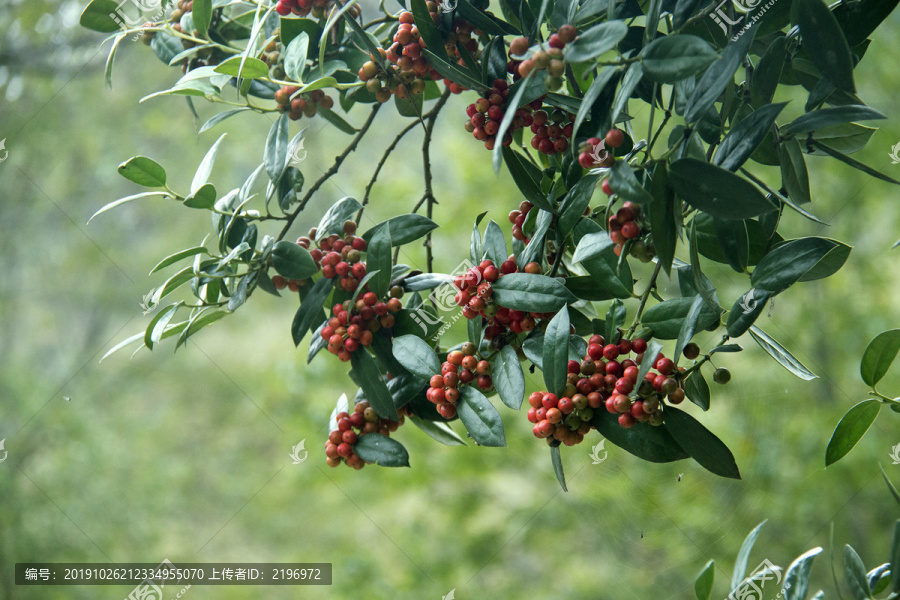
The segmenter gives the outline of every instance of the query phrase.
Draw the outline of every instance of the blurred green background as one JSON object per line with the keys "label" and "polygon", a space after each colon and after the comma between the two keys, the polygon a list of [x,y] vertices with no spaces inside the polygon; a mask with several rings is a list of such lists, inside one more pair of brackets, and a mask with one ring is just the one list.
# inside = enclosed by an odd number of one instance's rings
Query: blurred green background
{"label": "blurred green background", "polygon": [[[796,286],[780,297],[759,323],[821,377],[804,384],[773,362],[746,336],[745,352],[715,359],[735,373],[731,384],[713,389],[713,407],[701,420],[731,446],[745,479],[731,482],[713,476],[694,463],[648,464],[609,444],[607,461],[593,466],[588,454],[598,435],[562,452],[570,490],[562,494],[553,474],[546,444],[533,438],[525,416],[502,408],[508,448],[441,447],[410,424],[394,435],[410,450],[412,469],[327,469],[323,448],[328,416],[338,395],[355,391],[343,365],[326,353],[307,369],[305,348],[295,349],[288,331],[297,300],[258,293],[234,315],[199,334],[175,355],[169,344],[129,359],[129,350],[98,362],[109,347],[146,326],[139,300],[167,274],[146,275],[160,257],[200,242],[210,229],[209,217],[153,198],[115,210],[86,225],[89,215],[113,199],[141,191],[115,173],[118,162],[142,153],[165,165],[172,183],[183,190],[210,144],[228,130],[212,179],[220,190],[238,186],[260,161],[270,118],[245,113],[198,137],[198,125],[221,108],[197,104],[201,120],[195,121],[182,98],[138,99],[175,82],[179,76],[139,43],[122,43],[111,90],[104,88],[101,36],[77,28],[80,2],[14,1],[0,4],[0,132],[10,156],[0,166],[0,240],[5,266],[0,282],[0,436],[9,454],[0,467],[0,598],[124,598],[131,587],[15,587],[12,565],[25,561],[142,562],[266,561],[334,563],[333,587],[192,587],[183,598],[439,598],[455,588],[457,598],[689,598],[694,576],[709,558],[718,561],[716,596],[725,598],[736,551],[750,528],[769,518],[749,564],[751,569],[765,558],[784,567],[800,552],[827,543],[832,521],[837,542],[854,544],[869,569],[887,560],[891,525],[899,514],[880,477],[878,463],[899,483],[900,469],[888,456],[900,439],[897,415],[886,411],[855,451],[825,471],[824,448],[839,417],[867,394],[858,374],[858,361],[871,337],[900,323],[897,277],[900,250],[889,250],[900,234],[898,190],[828,158],[808,157],[816,214],[832,224],[825,228],[788,213],[782,223],[785,236],[826,235],[856,246],[846,266],[831,279]],[[439,121],[436,136],[436,267],[449,272],[467,255],[473,216],[484,209],[508,231],[505,214],[521,201],[507,174],[494,176],[487,153],[463,131],[465,97],[454,97]],[[891,117],[855,157],[898,178],[887,153],[900,139],[897,98],[900,14],[881,27],[855,77],[863,99]],[[360,196],[386,140],[404,124],[387,106],[372,133],[294,226],[298,236],[342,195]],[[376,185],[367,220],[408,211],[421,195],[421,131],[404,140]],[[301,167],[309,181],[316,179],[349,140],[317,118],[305,120],[308,157]],[[746,280],[725,267],[706,263],[726,307],[746,288]],[[813,583],[835,597],[825,556],[818,558]],[[794,98],[780,122],[802,111],[803,97],[788,89],[775,100]],[[400,261],[423,267],[422,247],[405,247]],[[288,453],[304,439],[310,460],[294,466]],[[899,367],[879,387],[900,396]],[[368,109],[359,107],[347,117],[358,126]],[[774,169],[752,165],[774,182]]]}

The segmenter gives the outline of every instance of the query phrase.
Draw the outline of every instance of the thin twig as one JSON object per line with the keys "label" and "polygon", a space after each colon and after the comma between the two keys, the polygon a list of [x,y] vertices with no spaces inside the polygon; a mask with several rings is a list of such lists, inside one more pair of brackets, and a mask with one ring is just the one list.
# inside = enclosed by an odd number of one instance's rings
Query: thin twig
{"label": "thin twig", "polygon": [[295,219],[305,207],[311,198],[328,179],[338,172],[340,167],[349,154],[355,150],[361,140],[367,132],[373,122],[376,115],[381,106],[381,103],[376,103],[373,107],[366,121],[360,129],[355,137],[340,155],[336,157],[335,161],[332,165],[313,185],[307,192],[295,210],[287,215],[287,222],[278,236],[277,240],[283,239],[291,227]]}
{"label": "thin twig", "polygon": [[365,207],[368,203],[371,191],[383,167],[390,155],[395,149],[404,136],[410,131],[416,127],[419,121],[413,121],[398,134],[393,141],[387,148],[383,154],[370,180],[365,189],[362,205],[356,217],[358,223],[362,216]]}
{"label": "thin twig", "polygon": [[[436,202],[433,192],[431,163],[430,158],[430,145],[438,114],[449,98],[450,92],[449,87],[443,93],[433,109],[428,113],[422,152],[423,156],[424,178],[425,189],[424,194],[424,199],[427,204],[426,216],[431,219],[433,215],[433,206]],[[426,256],[427,272],[433,272],[433,259],[432,236],[430,231],[426,236],[425,244],[426,248]]]}

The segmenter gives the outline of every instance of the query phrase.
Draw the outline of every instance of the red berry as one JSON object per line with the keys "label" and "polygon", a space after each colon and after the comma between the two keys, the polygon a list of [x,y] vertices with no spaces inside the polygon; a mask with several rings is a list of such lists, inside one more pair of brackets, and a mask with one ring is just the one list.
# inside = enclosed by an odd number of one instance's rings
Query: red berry
{"label": "red berry", "polygon": [[605,146],[612,148],[617,148],[621,146],[624,141],[624,133],[619,129],[614,128],[609,131],[606,135],[605,140]]}
{"label": "red berry", "polygon": [[634,417],[629,413],[619,414],[618,420],[620,425],[624,428],[630,428],[634,425],[636,421]]}
{"label": "red berry", "polygon": [[618,357],[619,353],[619,349],[617,345],[613,344],[609,344],[603,348],[603,356],[609,360],[613,360]]}
{"label": "red berry", "polygon": [[664,375],[667,375],[671,373],[675,370],[675,366],[673,361],[668,358],[662,357],[657,360],[654,366],[658,372]]}
{"label": "red berry", "polygon": [[546,409],[555,408],[558,404],[558,397],[554,394],[548,393],[543,396],[542,401],[542,406]]}
{"label": "red berry", "polygon": [[610,184],[609,179],[604,179],[601,185],[601,188],[604,194],[608,196],[612,196],[614,192],[613,191]]}
{"label": "red berry", "polygon": [[632,239],[640,235],[640,227],[634,221],[630,221],[623,224],[621,232],[624,238],[628,239]]}
{"label": "red berry", "polygon": [[644,353],[647,348],[647,342],[641,338],[637,338],[632,341],[632,349],[635,353],[640,354]]}

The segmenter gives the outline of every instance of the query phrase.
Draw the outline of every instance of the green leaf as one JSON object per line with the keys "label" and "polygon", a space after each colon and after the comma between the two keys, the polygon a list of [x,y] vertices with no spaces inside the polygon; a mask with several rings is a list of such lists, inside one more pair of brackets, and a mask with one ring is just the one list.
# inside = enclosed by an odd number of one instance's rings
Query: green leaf
{"label": "green leaf", "polygon": [[168,192],[162,191],[153,191],[151,192],[145,192],[119,199],[107,204],[97,211],[89,218],[88,223],[94,218],[103,213],[116,207],[142,198],[156,196],[169,196]]}
{"label": "green leaf", "polygon": [[749,260],[750,248],[747,221],[734,219],[722,219],[714,218],[713,222],[716,233],[717,240],[724,256],[732,269],[739,273],[745,273]]}
{"label": "green leaf", "polygon": [[615,124],[624,110],[635,89],[643,79],[643,70],[640,62],[635,62],[630,65],[622,79],[621,84],[615,98],[610,116],[610,123]]}
{"label": "green leaf", "polygon": [[216,114],[205,122],[198,132],[198,134],[201,134],[229,118],[237,114],[251,110],[253,110],[249,107],[242,107],[233,109]]}
{"label": "green leaf", "polygon": [[[525,248],[516,258],[517,264],[523,266],[533,261],[540,262],[543,260],[546,239],[546,235],[554,219],[553,214],[540,208],[538,211],[534,230],[531,236],[531,240]],[[526,224],[528,223],[528,219],[526,219]]]}
{"label": "green leaf", "polygon": [[[288,78],[302,84],[305,70],[310,41],[308,33],[303,31],[293,38],[284,51],[284,69]],[[325,43],[320,43],[320,48],[323,52],[325,48]]]}
{"label": "green leaf", "polygon": [[351,197],[344,197],[330,207],[323,216],[317,227],[317,241],[332,234],[342,234],[344,222],[352,219],[357,212],[361,209],[361,205],[358,201]]}
{"label": "green leaf", "polygon": [[610,240],[608,232],[600,231],[595,233],[590,233],[583,236],[578,243],[572,259],[574,263],[578,263],[595,258],[608,251],[615,244]]}
{"label": "green leaf", "polygon": [[216,66],[214,70],[218,73],[229,75],[237,78],[239,74],[242,79],[262,79],[269,77],[269,68],[266,63],[258,59],[251,57],[247,57],[243,64],[243,68],[241,71],[241,56],[234,56]]}
{"label": "green leaf", "polygon": [[421,238],[438,227],[436,223],[427,217],[417,214],[411,213],[396,216],[389,219],[385,222],[376,225],[364,233],[362,237],[369,243],[377,231],[386,226],[390,227],[391,235],[391,243],[393,247],[404,245]]}
{"label": "green leaf", "polygon": [[491,219],[486,227],[483,242],[483,247],[487,258],[493,261],[496,265],[500,265],[509,255],[503,233],[498,224]]}
{"label": "green leaf", "polygon": [[704,567],[698,575],[695,581],[694,587],[697,600],[710,600],[715,574],[715,561],[710,560]]}
{"label": "green leaf", "polygon": [[747,292],[736,300],[729,313],[729,317],[727,321],[726,328],[728,335],[733,338],[739,337],[749,329],[764,310],[767,302],[774,294],[770,291],[758,288],[753,288]]}
{"label": "green leaf", "polygon": [[610,184],[616,195],[625,200],[640,204],[647,204],[652,202],[653,198],[643,187],[635,176],[633,168],[624,159],[616,162],[610,171]]}
{"label": "green leaf", "polygon": [[170,265],[186,258],[200,254],[208,254],[208,250],[203,246],[199,246],[180,251],[168,256],[160,261],[148,274],[151,275]]}
{"label": "green leaf", "polygon": [[206,183],[190,195],[183,201],[183,205],[189,208],[201,209],[208,210],[212,209],[215,205],[217,194],[215,187],[211,183]]}
{"label": "green leaf", "polygon": [[817,547],[803,554],[793,561],[787,570],[784,579],[784,600],[805,600],[808,592],[810,574],[813,560],[822,551],[822,547]]}
{"label": "green leaf", "polygon": [[751,276],[751,282],[754,287],[768,290],[774,294],[778,294],[800,280],[820,262],[832,250],[837,247],[837,243],[826,238],[812,237],[791,240],[779,246],[771,251],[762,258]]}
{"label": "green leaf", "polygon": [[900,185],[900,182],[840,152],[813,139],[810,144],[814,147],[854,168],[858,169],[871,176],[889,183]]}
{"label": "green leaf", "polygon": [[[865,147],[878,128],[865,126],[854,123],[845,123],[816,130],[811,133],[812,139],[825,145],[836,151],[849,154],[859,151]],[[822,156],[827,154],[819,149],[806,147],[802,149],[807,153]]]}
{"label": "green leaf", "polygon": [[683,158],[672,163],[668,172],[669,180],[680,197],[690,205],[715,217],[727,219],[744,219],[756,217],[775,208],[749,181],[727,170],[693,158]]}
{"label": "green leaf", "polygon": [[833,433],[826,450],[826,467],[836,462],[845,456],[856,445],[872,424],[878,415],[882,404],[880,400],[874,399],[867,399],[855,405],[844,415]]}
{"label": "green leaf", "polygon": [[292,336],[295,346],[299,345],[305,335],[313,325],[313,320],[320,316],[322,307],[332,290],[334,279],[329,279],[322,277],[317,281],[309,292],[304,298],[293,320],[291,330]]}
{"label": "green leaf", "polygon": [[577,222],[583,215],[586,208],[589,204],[597,184],[599,176],[595,175],[589,175],[580,179],[568,192],[561,202],[558,214],[558,219],[557,230],[565,234],[572,230]]}
{"label": "green leaf", "polygon": [[392,243],[389,223],[386,223],[374,233],[370,242],[367,247],[367,265],[369,269],[379,271],[378,276],[372,279],[369,284],[370,289],[380,298],[386,295],[390,287],[392,259],[391,253]]}
{"label": "green leaf", "polygon": [[614,68],[609,67],[601,70],[596,76],[585,94],[582,100],[574,121],[572,138],[575,138],[579,131],[581,126],[590,113],[592,108],[605,89],[607,84],[613,79],[617,72]]}
{"label": "green leaf", "polygon": [[[659,354],[662,349],[662,344],[655,340],[651,340],[648,344],[642,360],[637,381],[639,382],[644,381],[645,377],[657,360]],[[612,340],[613,338],[607,335],[607,340]]]}
{"label": "green leaf", "polygon": [[514,410],[519,410],[523,402],[525,393],[525,377],[517,353],[511,345],[506,345],[495,357],[492,366],[492,378],[501,400],[505,405]]}
{"label": "green leaf", "polygon": [[787,103],[770,104],[761,107],[739,121],[723,139],[716,152],[712,164],[734,172],[750,157],[769,132],[777,117]]}
{"label": "green leaf", "polygon": [[112,0],[92,0],[81,14],[79,22],[81,26],[94,31],[105,33],[110,33],[120,30],[120,25],[113,17],[116,15],[119,8],[118,4]]}
{"label": "green leaf", "polygon": [[579,34],[575,41],[567,45],[564,49],[564,56],[566,61],[572,63],[582,62],[591,60],[612,49],[628,34],[628,27],[624,21],[615,20],[598,24]]}
{"label": "green leaf", "polygon": [[399,419],[390,391],[384,381],[382,373],[375,360],[364,348],[363,348],[351,354],[351,376],[364,392],[366,398],[372,407],[380,417],[395,421]]}
{"label": "green leaf", "polygon": [[[466,70],[456,65],[449,62],[444,58],[437,55],[431,50],[432,46],[429,44],[427,49],[423,49],[422,53],[426,58],[427,62],[431,66],[442,76],[469,89],[477,91],[481,93],[486,92],[489,88]],[[443,43],[438,48],[444,49]]]}
{"label": "green leaf", "polygon": [[867,579],[865,567],[861,559],[855,550],[848,544],[844,546],[844,574],[854,600],[866,600],[872,598]]}
{"label": "green leaf", "polygon": [[900,350],[900,328],[879,333],[868,345],[861,360],[860,371],[863,381],[868,385],[874,388],[887,372]]}
{"label": "green leaf", "polygon": [[810,371],[786,349],[770,336],[756,326],[751,326],[749,330],[752,338],[773,358],[786,369],[800,379],[808,381],[819,377]]}
{"label": "green leaf", "polygon": [[192,181],[190,190],[192,194],[196,193],[202,186],[208,182],[213,166],[215,162],[219,146],[226,134],[222,134],[213,145],[202,160],[196,172]]}
{"label": "green leaf", "polygon": [[561,309],[548,324],[545,332],[542,355],[542,365],[543,375],[547,390],[561,397],[566,384],[568,358],[568,339],[570,331],[570,325],[567,311]]}
{"label": "green leaf", "polygon": [[558,311],[570,302],[574,302],[575,298],[566,288],[562,280],[541,275],[536,275],[525,273],[513,273],[504,276],[493,284],[493,298],[498,305],[515,310],[544,313]]}
{"label": "green leaf", "polygon": [[539,184],[541,173],[537,171],[537,181],[532,175],[533,165],[508,146],[502,146],[503,158],[513,180],[525,199],[537,207],[552,212],[552,207],[547,201],[546,196],[541,190]]}
{"label": "green leaf", "polygon": [[714,474],[729,478],[740,479],[740,473],[731,452],[724,443],[689,414],[667,404],[665,412],[665,419],[664,426],[683,449],[702,466]]}
{"label": "green leaf", "polygon": [[[526,103],[546,93],[546,88],[543,82],[543,77],[533,77],[536,71],[532,71],[525,78],[521,79],[510,88],[505,108],[506,110],[499,126],[496,136],[496,140],[503,140],[513,121],[516,109]],[[499,173],[500,166],[503,154],[502,150],[503,144],[496,144],[492,152],[492,163],[495,173]],[[533,82],[537,83],[536,87]]]}
{"label": "green leaf", "polygon": [[705,304],[701,295],[696,295],[685,318],[681,325],[674,352],[674,362],[677,365],[681,357],[685,345],[692,339],[702,310]]}
{"label": "green leaf", "polygon": [[721,54],[721,59],[710,65],[698,81],[688,101],[684,116],[686,123],[695,123],[711,108],[729,85],[733,85],[734,75],[747,53],[757,31],[758,27],[746,32],[735,41],[728,43]]}
{"label": "green leaf", "polygon": [[554,471],[554,472],[561,487],[564,492],[568,492],[566,484],[565,476],[561,459],[559,446],[550,446],[551,457],[551,461]]}
{"label": "green leaf", "polygon": [[[821,109],[805,113],[781,129],[782,136],[790,136],[826,128],[833,126],[857,121],[885,119],[885,115],[874,109],[864,105],[847,105]],[[819,0],[808,0],[815,2]]]}
{"label": "green leaf", "polygon": [[782,144],[779,159],[783,183],[784,187],[787,191],[790,198],[800,205],[811,201],[808,173],[799,140],[795,139],[787,139]]}
{"label": "green leaf", "polygon": [[[606,327],[605,337],[608,344],[613,344],[618,343],[620,336],[618,329],[623,326],[626,314],[626,310],[623,304],[620,300],[614,300],[610,305],[607,312],[605,321]],[[648,346],[647,352],[650,352],[654,347],[652,344]],[[647,356],[656,357],[652,353]],[[639,377],[638,381],[642,380]]]}
{"label": "green leaf", "polygon": [[844,32],[848,44],[851,48],[863,43],[897,6],[899,0],[863,0],[855,3],[842,3],[837,6],[834,13]]}
{"label": "green leaf", "polygon": [[777,89],[786,60],[786,36],[778,36],[771,43],[753,71],[750,88],[751,102],[754,108],[758,108],[771,102]]}
{"label": "green leaf", "polygon": [[194,0],[192,6],[192,12],[194,27],[199,33],[201,37],[207,37],[208,32],[212,17],[213,5],[212,0]]}
{"label": "green leaf", "polygon": [[650,188],[650,192],[653,199],[648,208],[651,230],[652,240],[658,256],[667,274],[671,272],[671,268],[678,239],[678,228],[679,224],[675,196],[672,189],[668,184],[668,178],[666,162],[659,162],[654,170]]}
{"label": "green leaf", "polygon": [[278,273],[288,279],[302,280],[310,277],[317,273],[319,268],[306,249],[292,242],[282,240],[275,243],[272,253],[273,261],[273,266]]}
{"label": "green leaf", "polygon": [[441,362],[431,346],[420,338],[414,335],[405,335],[393,339],[393,355],[406,369],[415,375],[427,381],[433,376],[441,374]]}
{"label": "green leaf", "polygon": [[692,75],[707,67],[719,58],[718,54],[707,42],[700,38],[692,35],[676,34],[657,39],[644,48],[641,53],[641,64],[646,75],[659,83],[673,84]]}
{"label": "green leaf", "polygon": [[[688,317],[695,302],[695,298],[673,298],[655,305],[645,311],[641,319],[641,324],[651,329],[655,338],[660,339],[677,339],[682,331],[682,324]],[[695,329],[705,329],[716,323],[719,317],[718,307],[711,307],[702,301]]]}
{"label": "green leaf", "polygon": [[166,172],[164,168],[156,162],[149,158],[142,156],[132,157],[118,166],[118,173],[127,179],[144,187],[164,187],[166,184]]}
{"label": "green leaf", "polygon": [[267,136],[264,154],[264,161],[266,172],[271,182],[276,183],[281,177],[284,171],[287,161],[288,145],[290,136],[289,129],[289,118],[287,113],[282,113],[270,129]]}
{"label": "green leaf", "polygon": [[147,348],[152,350],[155,343],[158,343],[167,326],[178,310],[184,304],[183,300],[171,305],[164,310],[160,311],[151,321],[146,328],[144,336],[144,343]]}
{"label": "green leaf", "polygon": [[385,467],[410,467],[408,452],[401,443],[389,437],[374,432],[360,436],[354,446],[354,451],[363,461]]}
{"label": "green leaf", "polygon": [[359,131],[335,111],[319,107],[317,114],[336,127],[341,132],[352,135]]}
{"label": "green leaf", "polygon": [[656,463],[665,463],[685,459],[690,457],[672,437],[665,427],[661,426],[655,427],[643,422],[637,422],[633,427],[626,429],[619,425],[617,417],[602,408],[594,411],[591,422],[602,436],[615,445],[644,460]]}
{"label": "green leaf", "polygon": [[684,382],[684,390],[688,399],[705,411],[709,409],[710,405],[710,389],[700,370],[699,369],[689,375]]}
{"label": "green leaf", "polygon": [[747,567],[751,551],[762,528],[766,523],[765,519],[755,527],[746,537],[737,555],[731,581],[731,590],[734,590],[745,580]]}
{"label": "green leaf", "polygon": [[[414,17],[414,21],[421,37],[429,51],[445,62],[450,62],[448,58],[441,35],[431,16],[426,4],[426,0],[411,0],[410,7]],[[430,57],[427,63],[432,64]]]}
{"label": "green leaf", "polygon": [[457,403],[457,414],[476,443],[483,446],[500,447],[506,446],[506,442],[501,418],[496,409],[486,397],[476,389],[470,386],[462,386],[460,390],[460,397]]}
{"label": "green leaf", "polygon": [[852,94],[856,91],[853,79],[853,58],[843,33],[834,15],[821,0],[797,0],[792,4],[791,21],[799,27],[801,39],[811,61],[815,64],[822,76],[839,89]]}
{"label": "green leaf", "polygon": [[452,429],[450,425],[444,422],[427,420],[421,418],[415,415],[412,415],[407,418],[428,435],[440,443],[450,446],[464,446],[468,444]]}

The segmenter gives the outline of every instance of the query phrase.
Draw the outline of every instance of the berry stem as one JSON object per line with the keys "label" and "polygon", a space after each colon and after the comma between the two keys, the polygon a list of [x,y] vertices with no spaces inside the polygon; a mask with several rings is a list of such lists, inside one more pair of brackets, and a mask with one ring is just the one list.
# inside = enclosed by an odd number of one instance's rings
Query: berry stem
{"label": "berry stem", "polygon": [[294,221],[314,194],[328,179],[338,172],[340,167],[349,154],[355,150],[361,140],[365,135],[372,124],[377,113],[382,105],[377,102],[373,107],[367,119],[355,137],[339,156],[336,157],[335,161],[332,165],[313,185],[308,191],[295,209],[287,215],[286,223],[276,240],[279,241],[283,239],[290,229]]}
{"label": "berry stem", "polygon": [[[430,158],[430,146],[436,121],[440,111],[446,103],[450,96],[450,89],[446,88],[434,107],[423,119],[427,121],[426,125],[422,151],[424,172],[424,183],[425,187],[424,198],[427,203],[426,216],[431,220],[433,215],[433,206],[436,202],[433,192],[431,163]],[[433,273],[433,259],[432,236],[430,231],[425,239],[427,271]]]}
{"label": "berry stem", "polygon": [[670,97],[668,108],[665,111],[663,120],[660,126],[653,135],[650,142],[645,151],[647,159],[652,160],[651,152],[654,145],[671,118],[675,95],[672,93]]}

